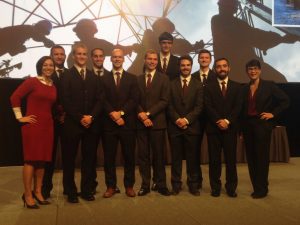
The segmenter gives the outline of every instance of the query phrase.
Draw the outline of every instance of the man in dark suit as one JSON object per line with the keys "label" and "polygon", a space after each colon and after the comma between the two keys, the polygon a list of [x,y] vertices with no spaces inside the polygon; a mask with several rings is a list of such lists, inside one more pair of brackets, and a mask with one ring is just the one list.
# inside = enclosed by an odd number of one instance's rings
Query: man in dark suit
{"label": "man in dark suit", "polygon": [[248,166],[251,181],[254,191],[251,195],[254,198],[262,198],[268,195],[268,182],[269,162],[271,135],[272,129],[274,128],[276,120],[280,115],[289,105],[289,100],[287,95],[277,86],[273,82],[260,79],[261,73],[261,65],[259,61],[255,59],[252,59],[246,65],[246,72],[250,80],[250,83],[246,85],[243,90],[243,111],[242,130],[245,143]]}
{"label": "man in dark suit", "polygon": [[171,95],[168,110],[169,121],[168,130],[169,137],[172,156],[172,163],[171,172],[172,176],[171,181],[173,189],[173,194],[176,195],[180,192],[182,184],[181,178],[182,172],[182,163],[183,155],[186,156],[187,183],[189,188],[190,193],[196,196],[201,195],[198,189],[199,183],[199,176],[200,166],[198,156],[199,158],[199,139],[200,131],[199,116],[203,107],[203,87],[199,81],[191,76],[191,72],[193,60],[189,55],[180,57],[180,76],[171,82]]}
{"label": "man in dark suit", "polygon": [[[156,176],[156,183],[159,193],[166,196],[171,195],[166,184],[166,175],[164,163],[164,157],[165,135],[167,125],[166,118],[166,109],[168,104],[169,94],[169,80],[167,76],[157,71],[156,69],[158,62],[158,54],[153,50],[148,50],[145,55],[144,63],[145,73],[138,77],[139,97],[137,112],[138,112],[137,133],[139,168],[142,179],[142,184],[138,194],[140,196],[144,196],[150,192],[151,170],[151,157],[152,159],[153,169]],[[152,157],[151,156],[151,149],[152,151]]]}
{"label": "man in dark suit", "polygon": [[57,101],[53,109],[54,125],[54,142],[53,147],[52,162],[46,163],[45,167],[45,171],[43,179],[42,192],[43,197],[46,199],[50,197],[50,193],[53,188],[53,184],[52,179],[55,167],[56,156],[58,144],[59,140],[61,147],[63,143],[62,138],[62,127],[64,119],[64,115],[63,108],[60,101],[61,99],[60,93],[61,79],[63,75],[67,69],[63,66],[66,58],[65,51],[63,47],[59,45],[56,45],[51,48],[50,55],[54,61],[55,67],[55,71],[52,75],[51,78],[57,90],[58,96]]}
{"label": "man in dark suit", "polygon": [[[200,69],[192,74],[192,78],[193,77],[199,80],[202,84],[204,88],[204,96],[205,94],[205,86],[210,83],[214,81],[216,78],[214,71],[210,69],[211,59],[211,52],[205,49],[203,49],[199,51],[198,56],[198,62],[200,66]],[[199,149],[199,157],[196,158],[200,160],[201,150],[201,146],[205,129],[207,120],[207,114],[206,116],[205,106],[199,117],[200,122]],[[200,166],[199,187],[200,188],[202,188],[202,185],[203,179],[201,167]]]}
{"label": "man in dark suit", "polygon": [[93,71],[96,76],[100,77],[104,75],[109,73],[109,71],[104,68],[103,64],[105,59],[104,50],[100,48],[94,48],[91,52],[91,57],[93,65],[92,71]]}
{"label": "man in dark suit", "polygon": [[179,67],[178,57],[175,56],[171,54],[171,51],[173,43],[173,37],[170,33],[166,32],[163,32],[159,37],[159,41],[161,52],[160,50],[159,56],[157,70],[162,73],[166,74],[169,78],[171,80],[172,80],[179,76],[180,72]]}
{"label": "man in dark suit", "polygon": [[81,168],[81,197],[87,201],[91,201],[95,200],[94,193],[94,181],[93,176],[95,169],[95,163],[94,163],[98,142],[99,123],[98,122],[101,109],[103,102],[103,98],[102,91],[99,87],[99,80],[91,71],[86,68],[87,58],[87,48],[83,43],[78,43],[74,45],[72,52],[75,64],[64,75],[62,81],[62,100],[64,109],[66,113],[64,124],[64,144],[62,149],[63,171],[63,181],[64,191],[68,196],[68,201],[72,203],[78,203],[77,189],[74,178],[75,161],[79,144],[81,141],[81,151],[82,155]]}
{"label": "man in dark suit", "polygon": [[133,188],[135,181],[135,148],[136,110],[138,98],[138,89],[136,76],[127,72],[123,69],[124,55],[123,51],[120,49],[114,49],[111,56],[111,60],[113,67],[112,71],[108,74],[101,77],[104,88],[105,98],[103,121],[103,136],[102,136],[104,155],[104,162],[105,180],[107,188],[106,192],[102,196],[108,198],[119,192],[116,188],[117,186],[115,162],[118,144],[120,141],[124,162],[124,184],[126,191],[126,195],[130,197],[136,197]]}
{"label": "man in dark suit", "polygon": [[237,183],[236,158],[237,133],[238,127],[238,118],[242,104],[240,95],[241,93],[239,84],[229,79],[228,75],[230,71],[229,61],[225,58],[220,58],[215,61],[214,67],[217,75],[217,79],[205,86],[205,104],[208,120],[206,129],[208,140],[209,162],[209,174],[211,190],[211,194],[214,198],[220,196],[221,186],[221,179],[220,181],[222,167],[221,154],[223,148],[226,166],[226,182],[225,186],[228,197],[236,197],[237,195],[236,191]]}

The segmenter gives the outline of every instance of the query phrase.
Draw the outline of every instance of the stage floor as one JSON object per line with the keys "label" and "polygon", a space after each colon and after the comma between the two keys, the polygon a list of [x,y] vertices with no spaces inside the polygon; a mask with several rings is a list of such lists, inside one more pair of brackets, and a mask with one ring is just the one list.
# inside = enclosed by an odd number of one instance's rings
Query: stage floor
{"label": "stage floor", "polygon": [[[210,197],[210,192],[208,176],[208,165],[202,166],[204,178],[203,188],[199,197],[190,195],[185,184],[183,191],[177,196],[164,197],[153,191],[148,196],[131,198],[125,196],[122,184],[123,169],[118,167],[118,182],[122,193],[116,195],[109,199],[101,198],[105,190],[104,181],[104,173],[101,167],[98,171],[98,180],[99,184],[95,201],[87,202],[81,199],[79,204],[72,204],[68,203],[62,193],[62,171],[56,171],[54,179],[55,187],[52,194],[51,205],[42,207],[38,210],[30,210],[23,207],[21,196],[23,189],[21,177],[22,167],[0,167],[0,225],[119,225],[253,225],[261,224],[274,225],[300,225],[300,158],[291,158],[290,163],[272,163],[270,167],[270,189],[269,196],[263,199],[252,199],[250,195],[252,191],[246,164],[238,164],[238,170],[239,184],[237,189],[238,197],[234,199],[228,197],[223,189],[220,198]],[[139,189],[141,179],[136,168],[136,180],[135,191]],[[170,167],[167,167],[167,177],[170,181]],[[79,183],[79,173],[77,172],[77,183]]]}

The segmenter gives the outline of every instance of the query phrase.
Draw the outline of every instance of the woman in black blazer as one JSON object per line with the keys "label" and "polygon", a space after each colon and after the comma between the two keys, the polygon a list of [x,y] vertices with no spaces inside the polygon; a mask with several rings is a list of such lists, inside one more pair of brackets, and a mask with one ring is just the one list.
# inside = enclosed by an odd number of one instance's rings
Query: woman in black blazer
{"label": "woman in black blazer", "polygon": [[275,121],[279,116],[289,105],[289,97],[277,86],[273,82],[260,79],[261,73],[261,66],[259,60],[253,59],[246,64],[246,72],[250,80],[249,84],[245,85],[243,92],[243,113],[242,128],[246,149],[249,173],[254,191],[251,195],[254,198],[262,198],[268,195],[268,181],[269,161],[271,134],[272,130],[275,125]]}

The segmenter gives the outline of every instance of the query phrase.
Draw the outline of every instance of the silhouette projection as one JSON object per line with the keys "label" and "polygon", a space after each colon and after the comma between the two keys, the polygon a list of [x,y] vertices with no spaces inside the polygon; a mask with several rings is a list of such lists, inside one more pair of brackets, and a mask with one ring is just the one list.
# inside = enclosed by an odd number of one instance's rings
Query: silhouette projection
{"label": "silhouette projection", "polygon": [[[5,78],[9,77],[10,72],[16,68],[19,69],[23,68],[22,67],[22,63],[18,63],[14,65],[11,66],[10,64],[11,60],[3,60],[1,64],[0,62],[0,77],[2,78],[6,77]],[[3,69],[1,68],[4,67]]]}
{"label": "silhouette projection", "polygon": [[[231,70],[230,75],[231,79],[240,82],[249,82],[245,74],[244,64],[250,59],[259,59],[255,52],[255,48],[262,50],[265,55],[267,50],[276,46],[281,43],[293,43],[300,39],[297,37],[289,34],[282,36],[274,32],[261,30],[250,26],[242,20],[233,16],[237,12],[239,1],[237,0],[218,0],[219,13],[211,18],[211,28],[213,39],[213,49],[215,58],[225,57],[228,58],[231,63]],[[288,81],[285,76],[268,64],[260,59],[264,73],[262,75],[262,79],[271,80],[283,83]]]}
{"label": "silhouette projection", "polygon": [[45,47],[49,48],[53,46],[54,42],[45,36],[49,35],[52,29],[52,24],[47,20],[42,20],[32,25],[19,25],[0,28],[0,56],[1,56],[7,53],[13,56],[17,55],[17,54],[25,52],[27,49],[24,43],[31,38],[37,42],[42,42]]}
{"label": "silhouette projection", "polygon": [[[152,30],[147,28],[144,32],[142,40],[140,44],[134,46],[134,51],[138,54],[134,60],[131,65],[128,69],[128,71],[134,74],[141,74],[143,71],[144,58],[145,54],[148,49],[152,49],[158,52],[160,51],[160,47],[158,38],[160,34],[164,32],[173,33],[175,32],[175,25],[167,18],[163,17],[157,19],[152,25]],[[185,55],[194,52],[203,48],[204,44],[202,40],[193,44],[185,39],[177,38],[175,37],[173,42],[172,53],[176,55]]]}
{"label": "silhouette projection", "polygon": [[[132,52],[132,46],[123,46],[118,44],[116,45],[113,44],[108,41],[94,37],[95,35],[98,31],[96,23],[93,20],[89,19],[80,19],[76,25],[73,29],[80,41],[75,41],[74,44],[80,42],[86,45],[88,49],[89,53],[92,49],[101,47],[104,51],[105,56],[110,56],[112,51],[114,48],[118,48],[123,50],[125,55],[133,53]],[[67,64],[69,68],[73,66],[73,63],[72,52],[68,55]],[[87,68],[92,68],[92,62],[90,58],[89,57],[87,64]]]}

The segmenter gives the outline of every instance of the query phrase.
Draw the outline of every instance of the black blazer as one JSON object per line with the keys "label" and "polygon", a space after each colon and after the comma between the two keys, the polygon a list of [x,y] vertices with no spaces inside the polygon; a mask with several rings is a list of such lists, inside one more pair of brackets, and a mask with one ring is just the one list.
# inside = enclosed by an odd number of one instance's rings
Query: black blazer
{"label": "black blazer", "polygon": [[[184,97],[182,93],[182,88],[180,76],[171,82],[170,99],[168,107],[168,111],[169,119],[168,129],[169,135],[174,136],[179,135],[185,133],[191,135],[200,135],[200,129],[199,116],[203,108],[203,88],[200,82],[196,79],[192,77],[189,83],[187,93]],[[188,129],[182,129],[177,127],[175,123],[177,119],[186,117],[189,122]]]}
{"label": "black blazer", "polygon": [[[267,120],[270,122],[274,122],[274,120],[278,119],[278,118],[283,111],[288,108],[289,104],[289,99],[287,95],[273,82],[260,79],[260,81],[258,87],[256,91],[256,110],[259,116],[262,112],[268,112],[273,114],[274,116],[275,117],[271,120]],[[248,114],[248,110],[249,100],[248,100],[250,88],[250,84],[246,84],[243,88],[243,108],[242,112],[243,118],[247,118]]]}
{"label": "black blazer", "polygon": [[[99,115],[101,111],[103,102],[103,93],[99,87],[99,83],[98,79],[90,70],[86,70],[85,80],[82,79],[79,73],[75,67],[73,67],[64,73],[64,75],[61,80],[61,88],[62,102],[65,113],[66,111],[66,116],[64,125],[71,130],[74,129],[86,129],[79,123],[83,115],[91,115],[95,121],[99,119]],[[98,129],[93,125],[95,124],[93,121],[91,128],[94,129]]]}
{"label": "black blazer", "polygon": [[217,133],[221,131],[216,124],[217,121],[221,119],[226,119],[230,122],[229,127],[225,132],[232,132],[230,131],[236,132],[238,128],[238,120],[242,105],[241,90],[241,86],[240,84],[229,79],[228,80],[226,97],[224,99],[217,79],[205,86],[205,106],[208,120],[206,126],[206,133]]}
{"label": "black blazer", "polygon": [[[123,70],[120,81],[120,85],[118,89],[117,89],[114,78],[112,72],[110,72],[101,77],[100,76],[101,81],[104,91],[105,98],[104,105],[103,125],[103,129],[107,131],[112,131],[118,129],[136,129],[136,110],[138,99],[138,91],[137,80],[136,76],[127,72]],[[125,125],[120,127],[109,117],[109,113],[113,111],[124,111],[124,116],[121,117],[125,120]]]}
{"label": "black blazer", "polygon": [[[213,70],[210,69],[208,75],[207,79],[207,83],[211,83],[212,82],[216,79],[217,79],[217,77]],[[202,83],[201,79],[200,78],[200,70],[197,71],[193,73],[192,72],[192,77],[195,77],[197,79]]]}
{"label": "black blazer", "polygon": [[[179,58],[171,54],[170,57],[167,68],[166,73],[170,80],[171,81],[180,76],[179,59]],[[158,53],[158,61],[157,70],[162,73],[163,73],[162,65],[161,64],[160,56]]]}
{"label": "black blazer", "polygon": [[56,102],[54,106],[52,111],[53,113],[53,117],[56,118],[62,113],[63,113],[62,102],[62,95],[61,91],[62,87],[62,82],[61,82],[63,78],[64,74],[67,70],[67,68],[63,68],[64,71],[59,78],[55,70],[51,76],[51,81],[52,79],[53,83],[57,90],[57,97]]}
{"label": "black blazer", "polygon": [[[150,88],[146,88],[146,81],[145,74],[138,76],[137,81],[138,79],[139,95],[139,100],[137,110],[138,113],[143,112],[150,112],[150,118],[153,123],[152,129],[164,129],[167,127],[166,116],[166,110],[168,105],[170,89],[170,83],[168,78],[166,75],[156,71],[152,80]],[[140,120],[138,120],[137,125],[137,129],[147,129]]]}

